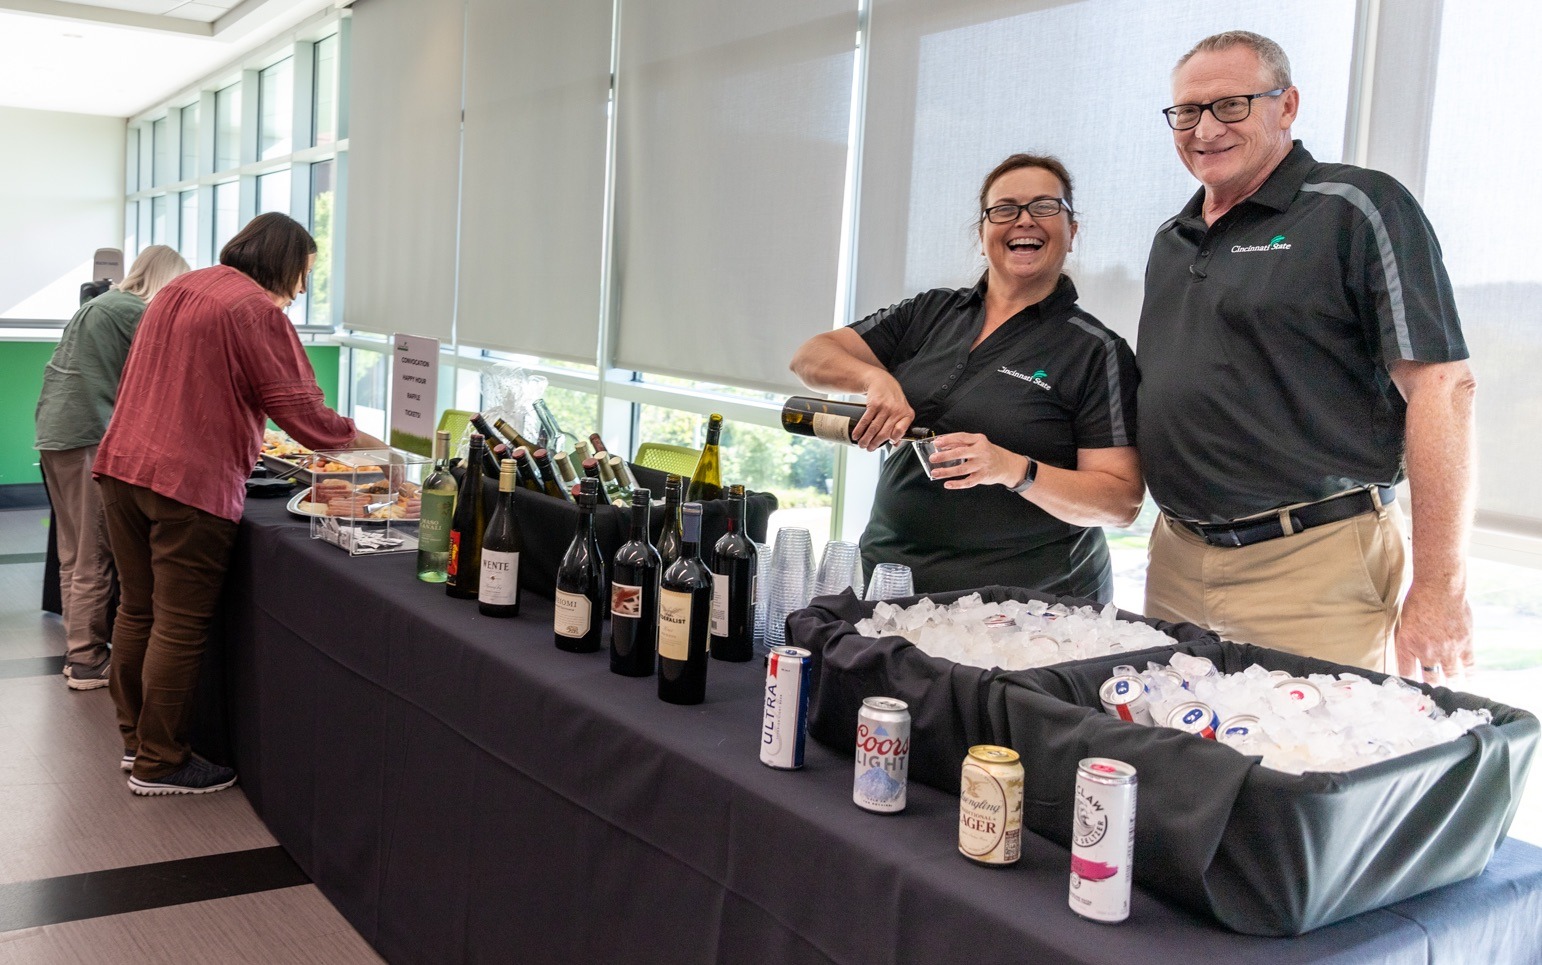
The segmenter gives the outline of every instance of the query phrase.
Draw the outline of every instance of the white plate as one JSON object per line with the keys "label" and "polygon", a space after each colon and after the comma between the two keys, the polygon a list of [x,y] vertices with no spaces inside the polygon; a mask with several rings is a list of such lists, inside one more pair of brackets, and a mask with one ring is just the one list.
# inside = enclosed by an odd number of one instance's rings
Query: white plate
{"label": "white plate", "polygon": [[360,518],[350,519],[346,517],[332,516],[324,512],[316,512],[303,508],[301,504],[305,502],[305,498],[311,491],[310,487],[306,487],[295,494],[286,505],[287,510],[294,515],[306,518],[321,518],[332,519],[342,522],[348,522],[379,525],[389,522],[400,524],[408,523],[415,524],[420,521],[415,518],[404,519]]}

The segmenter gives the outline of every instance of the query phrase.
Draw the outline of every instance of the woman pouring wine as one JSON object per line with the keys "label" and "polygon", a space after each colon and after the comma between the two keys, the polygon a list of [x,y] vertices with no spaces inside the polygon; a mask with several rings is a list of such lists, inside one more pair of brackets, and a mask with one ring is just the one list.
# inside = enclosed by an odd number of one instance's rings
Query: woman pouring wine
{"label": "woman pouring wine", "polygon": [[1003,584],[1107,602],[1112,596],[1112,573],[1101,525],[1127,526],[1138,514],[1144,491],[1134,440],[1137,374],[1132,353],[1124,341],[1076,305],[1076,288],[1062,270],[1077,231],[1069,172],[1053,157],[1015,153],[986,175],[980,194],[979,239],[988,267],[973,288],[930,290],[838,330],[811,337],[796,353],[790,367],[810,389],[865,394],[868,411],[850,432],[854,442],[868,450],[903,439],[913,424],[938,432],[931,479],[906,446],[884,462],[870,520],[861,542],[865,567],[881,561],[909,564],[919,593]]}

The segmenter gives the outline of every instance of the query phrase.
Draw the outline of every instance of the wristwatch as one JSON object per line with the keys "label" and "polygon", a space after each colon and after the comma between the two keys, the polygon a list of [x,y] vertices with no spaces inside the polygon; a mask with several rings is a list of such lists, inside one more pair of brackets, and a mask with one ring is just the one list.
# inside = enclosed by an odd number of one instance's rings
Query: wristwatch
{"label": "wristwatch", "polygon": [[1008,488],[1014,493],[1021,494],[1030,488],[1035,481],[1038,467],[1037,461],[1030,457],[1027,460],[1027,465],[1023,479],[1015,485]]}

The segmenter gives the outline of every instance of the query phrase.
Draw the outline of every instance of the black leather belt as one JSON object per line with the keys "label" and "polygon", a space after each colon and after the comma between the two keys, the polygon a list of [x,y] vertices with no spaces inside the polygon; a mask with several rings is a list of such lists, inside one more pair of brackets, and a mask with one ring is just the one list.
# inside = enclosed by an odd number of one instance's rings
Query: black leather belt
{"label": "black leather belt", "polygon": [[1291,529],[1285,529],[1279,513],[1244,521],[1218,524],[1204,524],[1171,517],[1174,522],[1198,536],[1213,547],[1244,547],[1371,512],[1394,501],[1396,492],[1394,487],[1379,487],[1374,490],[1356,490],[1288,511]]}

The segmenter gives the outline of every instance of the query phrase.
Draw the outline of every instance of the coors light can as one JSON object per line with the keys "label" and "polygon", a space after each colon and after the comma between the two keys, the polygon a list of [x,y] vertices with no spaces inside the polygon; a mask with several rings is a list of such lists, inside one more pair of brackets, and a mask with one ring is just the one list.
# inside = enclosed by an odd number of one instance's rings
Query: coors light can
{"label": "coors light can", "polygon": [[1073,820],[1069,906],[1077,914],[1096,921],[1113,923],[1125,920],[1129,914],[1131,889],[1137,780],[1136,769],[1125,762],[1103,758],[1088,758],[1079,763],[1075,785],[1075,811]]}
{"label": "coors light can", "polygon": [[908,706],[904,701],[887,697],[868,697],[859,711],[855,758],[854,803],[866,810],[881,813],[896,813],[905,808],[911,723]]}
{"label": "coors light can", "polygon": [[797,769],[803,767],[805,738],[807,727],[811,657],[810,651],[797,647],[782,646],[769,648],[760,753],[761,762],[771,767],[781,769]]}

